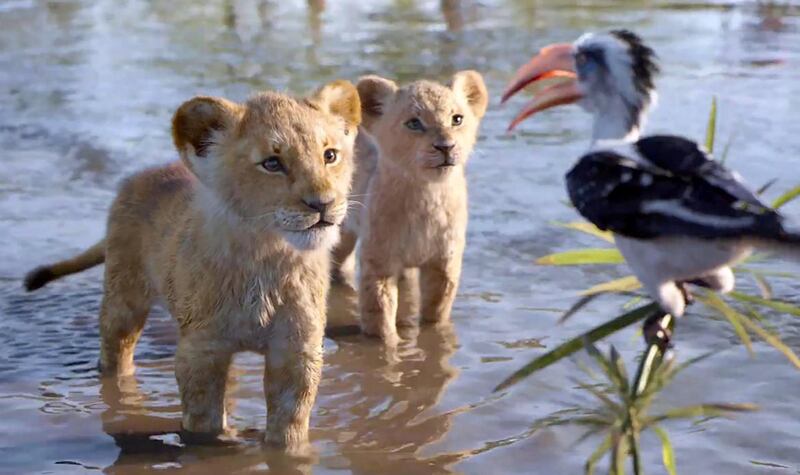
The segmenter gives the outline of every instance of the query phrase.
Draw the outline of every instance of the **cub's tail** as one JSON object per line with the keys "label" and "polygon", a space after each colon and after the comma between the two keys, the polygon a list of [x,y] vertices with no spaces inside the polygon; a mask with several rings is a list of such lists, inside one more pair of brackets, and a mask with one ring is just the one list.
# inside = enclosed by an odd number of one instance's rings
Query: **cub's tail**
{"label": "cub's tail", "polygon": [[47,265],[38,267],[29,272],[24,279],[24,288],[30,292],[38,289],[44,286],[49,282],[64,276],[79,272],[103,263],[105,260],[106,241],[103,239],[91,247],[75,257]]}

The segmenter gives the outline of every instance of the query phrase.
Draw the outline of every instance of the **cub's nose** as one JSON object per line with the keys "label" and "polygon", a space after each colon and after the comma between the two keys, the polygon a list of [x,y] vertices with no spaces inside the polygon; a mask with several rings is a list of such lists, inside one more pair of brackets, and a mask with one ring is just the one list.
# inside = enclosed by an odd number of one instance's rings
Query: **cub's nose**
{"label": "cub's nose", "polygon": [[440,143],[435,143],[433,144],[433,148],[440,152],[444,155],[448,155],[452,150],[454,148],[455,144],[454,142],[438,142]]}
{"label": "cub's nose", "polygon": [[320,199],[305,200],[304,198],[303,202],[306,206],[320,213],[320,215],[324,215],[334,202],[333,198],[327,201],[323,201]]}

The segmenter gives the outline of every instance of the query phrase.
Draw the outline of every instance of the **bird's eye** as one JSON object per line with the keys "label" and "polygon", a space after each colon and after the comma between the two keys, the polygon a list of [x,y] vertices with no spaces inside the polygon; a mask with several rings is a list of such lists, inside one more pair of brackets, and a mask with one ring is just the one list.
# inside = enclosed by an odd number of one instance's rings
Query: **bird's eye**
{"label": "bird's eye", "polygon": [[278,156],[270,156],[262,161],[259,165],[265,170],[270,173],[284,173],[284,168]]}
{"label": "bird's eye", "polygon": [[420,131],[424,130],[424,128],[422,122],[417,118],[413,118],[407,121],[406,121],[404,125],[409,129],[415,131]]}
{"label": "bird's eye", "polygon": [[452,116],[452,125],[454,126],[458,126],[462,125],[463,121],[463,115],[459,114],[457,114]]}
{"label": "bird's eye", "polygon": [[340,160],[339,159],[338,151],[334,149],[326,149],[324,152],[324,158],[325,162],[327,165],[331,165],[336,163]]}

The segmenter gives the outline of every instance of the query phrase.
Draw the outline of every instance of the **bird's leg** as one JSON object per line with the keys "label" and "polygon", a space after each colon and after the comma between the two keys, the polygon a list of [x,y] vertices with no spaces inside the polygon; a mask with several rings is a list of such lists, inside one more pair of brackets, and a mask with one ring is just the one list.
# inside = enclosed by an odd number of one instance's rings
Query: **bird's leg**
{"label": "bird's leg", "polygon": [[693,304],[695,299],[688,288],[687,284],[693,284],[701,286],[706,287],[706,283],[699,279],[695,279],[695,280],[676,282],[677,287],[679,288],[683,295],[686,306]]}
{"label": "bird's leg", "polygon": [[656,344],[663,353],[672,346],[671,343],[671,337],[672,335],[670,329],[664,325],[664,320],[667,315],[663,313],[659,312],[648,317],[643,324],[643,330],[645,341],[647,345]]}

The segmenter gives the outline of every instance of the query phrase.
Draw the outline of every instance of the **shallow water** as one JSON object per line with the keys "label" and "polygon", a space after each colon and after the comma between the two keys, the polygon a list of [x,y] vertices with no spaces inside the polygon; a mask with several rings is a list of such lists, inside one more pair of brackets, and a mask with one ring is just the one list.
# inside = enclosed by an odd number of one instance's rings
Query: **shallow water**
{"label": "shallow water", "polygon": [[[8,0],[0,4],[0,262],[0,473],[312,473],[396,474],[465,473],[578,474],[595,441],[578,443],[579,428],[544,426],[556,412],[584,402],[571,379],[582,375],[573,363],[563,362],[497,396],[490,389],[527,360],[618,310],[621,300],[603,299],[562,327],[554,325],[559,311],[568,307],[582,288],[624,273],[622,268],[555,269],[532,264],[542,254],[597,243],[593,238],[553,227],[549,221],[576,219],[564,202],[562,175],[587,142],[589,121],[576,107],[541,114],[511,137],[503,132],[520,101],[498,108],[499,92],[514,69],[544,44],[571,40],[584,31],[617,27],[634,28],[652,43],[662,58],[661,100],[648,131],[674,131],[701,138],[712,93],[720,99],[720,142],[734,135],[730,161],[754,185],[779,177],[769,196],[800,181],[800,9],[733,2],[441,0],[267,2],[251,0],[197,2]],[[330,79],[376,73],[403,80],[423,76],[441,79],[464,67],[483,71],[493,97],[470,168],[471,217],[463,280],[450,329],[424,328],[401,347],[399,361],[388,361],[377,344],[354,336],[327,340],[324,377],[311,422],[315,456],[309,461],[286,460],[259,447],[265,416],[259,359],[246,354],[237,359],[231,423],[240,435],[232,447],[184,447],[176,434],[181,419],[171,361],[177,331],[164,311],[154,311],[137,351],[138,375],[117,384],[101,381],[95,369],[98,349],[96,317],[102,278],[99,268],[55,283],[35,294],[20,291],[20,277],[32,266],[66,256],[92,243],[103,234],[105,214],[119,179],[133,171],[175,158],[167,128],[170,115],[179,102],[199,92],[243,100],[253,90],[269,88],[302,92]],[[720,353],[686,370],[659,400],[662,407],[708,401],[753,402],[762,410],[731,420],[669,424],[681,474],[800,473],[800,374],[770,347],[756,343],[756,358],[750,358],[725,322],[691,316],[680,323],[678,357],[684,360],[712,349]],[[793,350],[800,351],[800,320],[766,313]],[[339,322],[351,318],[353,296],[338,288],[331,318]],[[800,283],[787,278],[772,283],[777,297],[800,300]],[[632,331],[612,339],[630,362],[641,345]],[[656,439],[645,437],[645,464],[657,468],[661,456]],[[800,205],[786,207],[786,213],[800,218]],[[797,270],[797,266],[777,262],[779,270]]]}

